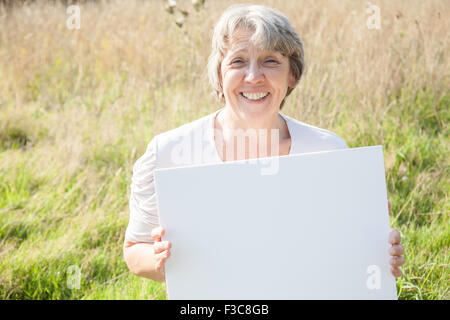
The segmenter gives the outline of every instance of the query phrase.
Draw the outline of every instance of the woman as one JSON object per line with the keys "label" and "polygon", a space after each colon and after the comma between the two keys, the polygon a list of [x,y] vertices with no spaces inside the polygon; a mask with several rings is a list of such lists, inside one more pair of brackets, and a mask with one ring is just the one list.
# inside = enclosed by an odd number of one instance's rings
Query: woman
{"label": "woman", "polygon": [[[283,14],[268,7],[256,5],[233,5],[226,10],[215,27],[212,42],[212,52],[208,62],[208,75],[215,92],[224,107],[207,116],[156,136],[150,142],[145,153],[134,165],[130,201],[130,219],[125,238],[124,249],[124,258],[130,270],[136,275],[164,282],[164,263],[170,255],[170,241],[162,241],[164,230],[159,224],[153,178],[153,169],[181,165],[207,163],[218,163],[226,161],[263,157],[269,154],[281,156],[291,154],[347,148],[345,141],[329,131],[305,124],[299,121],[279,113],[287,97],[299,82],[304,70],[304,55],[302,41]],[[398,278],[401,274],[400,266],[405,262],[402,256],[404,250],[400,242],[400,232],[391,229],[389,241],[392,245],[389,252],[392,257],[390,262],[392,274]],[[244,136],[254,138],[249,144],[237,146],[236,139],[242,136],[241,132],[245,132]],[[249,135],[248,132],[257,132],[264,134]]]}

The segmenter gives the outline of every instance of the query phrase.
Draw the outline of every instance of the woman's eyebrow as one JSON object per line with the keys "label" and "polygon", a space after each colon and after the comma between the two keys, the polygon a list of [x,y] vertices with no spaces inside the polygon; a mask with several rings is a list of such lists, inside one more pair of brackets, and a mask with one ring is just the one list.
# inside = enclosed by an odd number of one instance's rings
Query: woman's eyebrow
{"label": "woman's eyebrow", "polygon": [[[247,49],[239,49],[241,50],[233,51],[230,54],[230,56],[235,57],[236,55],[243,54],[241,53],[247,54]],[[265,57],[272,56],[276,58],[277,56],[277,52],[267,51],[265,51],[260,54]]]}

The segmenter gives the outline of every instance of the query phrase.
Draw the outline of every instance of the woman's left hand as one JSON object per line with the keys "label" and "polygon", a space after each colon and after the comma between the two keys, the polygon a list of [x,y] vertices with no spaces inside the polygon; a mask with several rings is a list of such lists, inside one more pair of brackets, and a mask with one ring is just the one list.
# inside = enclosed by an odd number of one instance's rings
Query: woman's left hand
{"label": "woman's left hand", "polygon": [[[389,236],[389,243],[393,246],[389,249],[389,253],[392,257],[389,262],[391,266],[391,272],[396,278],[402,276],[402,271],[399,267],[404,264],[405,261],[403,257],[404,249],[400,242],[401,242],[401,236],[400,232],[395,229],[391,228]],[[390,203],[388,203],[389,211],[391,207]]]}

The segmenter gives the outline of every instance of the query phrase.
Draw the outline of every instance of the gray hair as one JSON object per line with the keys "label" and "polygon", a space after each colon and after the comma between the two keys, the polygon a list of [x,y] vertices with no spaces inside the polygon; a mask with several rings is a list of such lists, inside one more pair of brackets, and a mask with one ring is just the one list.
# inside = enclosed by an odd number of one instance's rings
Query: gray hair
{"label": "gray hair", "polygon": [[287,17],[276,9],[261,5],[248,5],[238,4],[228,7],[224,12],[215,26],[212,38],[212,52],[208,59],[207,71],[209,80],[217,97],[221,103],[225,103],[225,99],[221,82],[221,65],[227,49],[230,44],[229,42],[235,30],[240,28],[247,30],[254,31],[250,41],[259,46],[264,50],[278,52],[289,58],[290,70],[296,81],[293,87],[289,87],[285,97],[281,103],[280,110],[284,104],[286,98],[298,84],[305,68],[303,42],[290,23]]}

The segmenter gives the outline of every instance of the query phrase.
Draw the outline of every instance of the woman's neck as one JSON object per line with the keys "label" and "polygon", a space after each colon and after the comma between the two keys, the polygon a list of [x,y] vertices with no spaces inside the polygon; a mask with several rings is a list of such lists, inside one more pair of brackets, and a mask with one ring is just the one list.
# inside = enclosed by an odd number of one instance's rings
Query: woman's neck
{"label": "woman's neck", "polygon": [[231,109],[232,108],[226,106],[222,111],[218,113],[216,118],[221,130],[225,131],[233,131],[253,129],[257,131],[261,130],[265,130],[269,135],[271,130],[279,130],[280,136],[281,139],[287,138],[286,133],[288,134],[287,126],[284,119],[280,116],[278,112],[271,114],[267,114],[263,116],[255,117],[247,116],[238,114]]}
{"label": "woman's neck", "polygon": [[284,119],[278,112],[275,114],[270,114],[263,118],[244,119],[235,114],[230,108],[226,107],[217,114],[214,122],[215,134],[215,141],[222,159],[237,160],[241,158],[240,156],[225,156],[224,152],[231,152],[235,149],[234,153],[238,154],[238,139],[244,139],[245,151],[241,150],[242,154],[245,154],[244,158],[254,158],[250,154],[250,144],[256,144],[255,150],[257,150],[257,157],[278,154],[288,154],[290,147],[290,134],[286,123]]}

